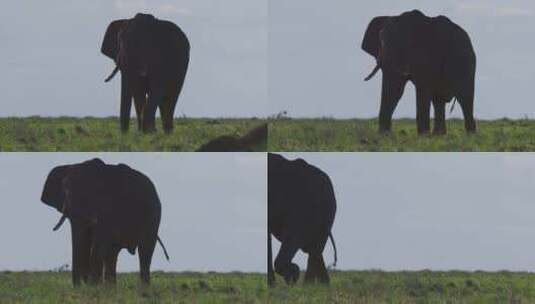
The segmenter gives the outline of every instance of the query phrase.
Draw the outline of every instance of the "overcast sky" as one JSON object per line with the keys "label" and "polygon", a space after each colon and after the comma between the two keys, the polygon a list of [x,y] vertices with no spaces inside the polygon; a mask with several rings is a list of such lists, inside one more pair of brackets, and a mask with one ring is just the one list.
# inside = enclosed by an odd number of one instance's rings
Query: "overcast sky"
{"label": "overcast sky", "polygon": [[[51,169],[58,165],[79,162],[99,156],[107,163],[124,163],[146,174],[156,186],[162,205],[162,217],[159,234],[165,244],[171,259],[168,263],[160,246],[156,247],[151,268],[172,271],[248,271],[265,272],[266,262],[267,193],[266,188],[266,157],[264,153],[222,153],[218,154],[194,153],[60,153],[0,153],[0,192],[2,196],[0,207],[0,237],[2,244],[0,255],[0,270],[49,270],[65,264],[71,264],[71,249],[70,224],[66,223],[57,233],[51,230],[61,216],[56,210],[40,202],[40,197],[46,177]],[[123,250],[119,258],[118,267],[119,271],[139,271],[138,258]]]}
{"label": "overcast sky", "polygon": [[[378,73],[372,81],[363,81],[375,65],[375,59],[362,51],[360,46],[366,27],[373,17],[383,15],[396,15],[416,8],[431,16],[445,15],[464,28],[470,35],[477,55],[477,67],[475,113],[476,117],[485,119],[506,117],[512,118],[535,117],[535,106],[532,95],[535,76],[535,43],[533,39],[535,24],[535,2],[524,0],[444,0],[440,1],[420,0],[379,0],[366,2],[350,0],[327,1],[321,0],[269,0],[269,81],[270,91],[269,114],[287,110],[289,115],[315,117],[323,116],[340,117],[376,117],[378,114],[382,74]],[[415,117],[415,98],[413,85],[408,85],[394,117]],[[454,116],[461,116],[461,107],[455,107]]]}
{"label": "overcast sky", "polygon": [[152,13],[157,17],[175,22],[188,36],[192,46],[190,66],[182,95],[179,99],[175,116],[204,117],[265,117],[267,102],[267,2],[244,0],[139,0],[51,1],[22,0],[4,2],[0,14],[0,67],[3,72],[0,76],[0,88],[2,92],[2,109],[0,116],[26,116],[30,115],[53,116],[67,115],[72,116],[119,116],[120,77],[116,77],[112,82],[105,84],[104,80],[114,68],[114,62],[100,53],[100,46],[107,26],[112,20],[132,17],[138,12]]}
{"label": "overcast sky", "polygon": [[[333,232],[338,249],[339,269],[417,270],[421,269],[444,270],[488,270],[535,271],[535,206],[534,202],[535,168],[535,153],[498,153],[490,154],[442,153],[289,153],[284,155],[291,158],[300,157],[317,166],[329,174],[334,185],[338,206]],[[329,241],[324,252],[325,262],[331,264],[333,260],[332,248]],[[299,253],[297,260],[302,270],[306,265],[305,254]],[[274,246],[278,251],[279,243],[275,241]]]}

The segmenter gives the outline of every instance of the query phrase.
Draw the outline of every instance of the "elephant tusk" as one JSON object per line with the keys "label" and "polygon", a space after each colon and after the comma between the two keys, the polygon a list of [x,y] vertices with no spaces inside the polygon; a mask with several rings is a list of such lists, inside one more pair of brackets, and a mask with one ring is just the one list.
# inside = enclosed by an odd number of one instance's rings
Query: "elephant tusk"
{"label": "elephant tusk", "polygon": [[380,67],[380,66],[381,65],[377,64],[374,69],[374,70],[363,80],[368,81],[373,78],[378,71],[379,71]]}
{"label": "elephant tusk", "polygon": [[105,80],[106,84],[108,82],[115,76],[119,69],[119,68],[116,64],[116,66],[110,75],[111,76],[108,76]]}
{"label": "elephant tusk", "polygon": [[57,231],[62,225],[66,219],[67,217],[66,215],[62,215],[62,216],[56,225],[54,226],[53,231]]}

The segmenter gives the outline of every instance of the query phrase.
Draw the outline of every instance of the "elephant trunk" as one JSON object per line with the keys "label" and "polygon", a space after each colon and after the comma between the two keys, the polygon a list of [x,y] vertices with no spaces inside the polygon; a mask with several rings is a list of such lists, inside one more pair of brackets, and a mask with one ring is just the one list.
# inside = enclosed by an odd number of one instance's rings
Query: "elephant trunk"
{"label": "elephant trunk", "polygon": [[378,62],[373,70],[364,80],[367,81],[371,80],[379,70],[380,68],[379,62]]}
{"label": "elephant trunk", "polygon": [[116,74],[119,70],[119,66],[117,64],[115,68],[112,72],[105,80],[106,83],[110,81]]}

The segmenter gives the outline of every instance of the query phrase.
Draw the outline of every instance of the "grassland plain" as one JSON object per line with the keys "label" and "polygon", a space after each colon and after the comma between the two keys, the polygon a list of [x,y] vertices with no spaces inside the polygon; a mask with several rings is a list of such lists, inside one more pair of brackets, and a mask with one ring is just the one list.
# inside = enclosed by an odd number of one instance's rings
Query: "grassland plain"
{"label": "grassland plain", "polygon": [[376,303],[472,303],[477,304],[500,303],[535,303],[535,273],[485,272],[434,272],[428,271],[410,272],[348,271],[331,273],[331,287],[321,286],[303,286],[301,282],[292,287],[286,287],[281,279],[277,280],[278,286],[269,291],[269,303]]}
{"label": "grassland plain", "polygon": [[478,121],[478,133],[471,135],[466,134],[464,130],[464,121],[457,119],[451,119],[447,121],[448,134],[443,136],[418,136],[416,130],[416,123],[414,119],[402,119],[394,120],[392,124],[392,132],[388,134],[379,134],[377,119],[359,119],[341,120],[325,118],[321,119],[294,119],[284,118],[271,120],[269,126],[268,150],[273,152],[280,151],[340,151],[354,151],[415,152],[419,151],[430,152],[462,152],[466,151],[477,152],[535,151],[535,120],[524,119],[520,120],[499,119],[501,120]]}
{"label": "grassland plain", "polygon": [[138,273],[118,274],[116,288],[96,287],[84,285],[76,290],[72,286],[70,272],[0,272],[0,303],[124,303],[266,303],[268,294],[265,274],[243,273],[175,273],[153,272],[150,287],[140,288]]}
{"label": "grassland plain", "polygon": [[[210,140],[223,135],[242,136],[252,129],[265,122],[265,120],[253,118],[249,119],[219,119],[185,118],[176,119],[174,131],[168,135],[163,133],[159,119],[156,123],[158,131],[152,134],[143,134],[137,130],[137,122],[132,119],[130,132],[123,134],[119,128],[118,117],[100,118],[89,117],[83,118],[61,117],[57,118],[27,117],[29,118],[0,118],[0,151],[33,151],[94,152],[117,151],[121,152],[140,151],[194,151]],[[266,151],[266,144],[254,147],[254,151]]]}

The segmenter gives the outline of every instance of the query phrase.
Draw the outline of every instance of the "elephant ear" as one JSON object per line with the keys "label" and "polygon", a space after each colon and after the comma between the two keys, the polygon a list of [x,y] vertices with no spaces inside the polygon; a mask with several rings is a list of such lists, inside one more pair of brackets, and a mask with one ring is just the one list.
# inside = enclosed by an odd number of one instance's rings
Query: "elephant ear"
{"label": "elephant ear", "polygon": [[41,197],[41,201],[46,204],[56,209],[61,212],[63,207],[64,198],[63,183],[64,178],[66,177],[69,171],[70,166],[59,166],[52,169],[47,178],[45,183]]}
{"label": "elephant ear", "polygon": [[384,27],[387,23],[391,17],[385,16],[381,16],[379,17],[375,17],[369,24],[366,30],[361,46],[364,51],[378,59],[379,54],[380,44],[380,32]]}
{"label": "elephant ear", "polygon": [[116,59],[118,51],[118,36],[119,32],[127,26],[129,21],[128,19],[120,19],[112,22],[108,25],[102,44],[101,48],[101,52],[108,57],[114,60]]}

